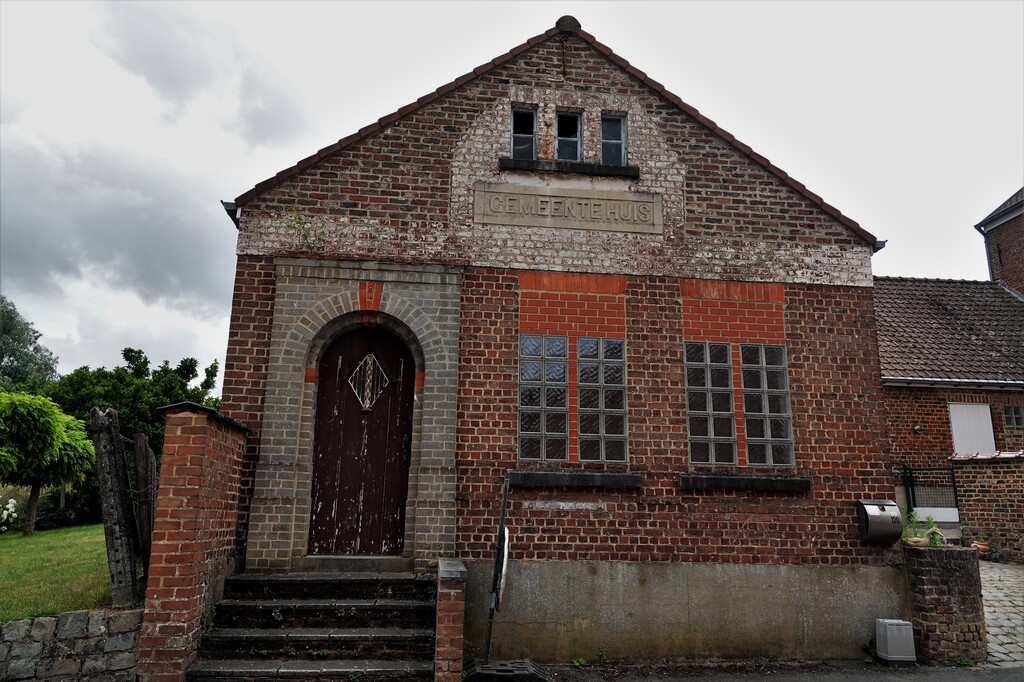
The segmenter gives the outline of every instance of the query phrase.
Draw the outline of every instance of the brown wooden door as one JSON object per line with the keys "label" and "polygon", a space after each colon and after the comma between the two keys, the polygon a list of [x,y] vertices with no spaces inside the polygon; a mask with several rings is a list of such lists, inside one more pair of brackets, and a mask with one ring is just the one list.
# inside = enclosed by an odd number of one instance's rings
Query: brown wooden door
{"label": "brown wooden door", "polygon": [[309,553],[319,555],[398,555],[403,551],[409,464],[415,367],[411,353],[402,341],[384,330],[361,328],[336,340],[326,351],[320,363],[313,466]]}

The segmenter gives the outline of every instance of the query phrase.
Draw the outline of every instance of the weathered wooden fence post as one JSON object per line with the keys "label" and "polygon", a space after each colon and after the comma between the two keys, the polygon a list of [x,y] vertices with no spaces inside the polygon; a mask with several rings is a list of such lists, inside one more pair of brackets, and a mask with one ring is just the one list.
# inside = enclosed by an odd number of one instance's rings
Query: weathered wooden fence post
{"label": "weathered wooden fence post", "polygon": [[144,583],[148,581],[148,571],[152,540],[153,524],[155,513],[158,488],[155,456],[148,443],[148,437],[140,432],[134,435],[134,454],[136,473],[136,492],[135,509]]}
{"label": "weathered wooden fence post", "polygon": [[94,406],[91,411],[92,434],[96,456],[96,467],[98,476],[108,560],[112,586],[112,600],[115,607],[128,605],[134,602],[139,594],[136,562],[138,558],[138,547],[137,528],[130,496],[126,458],[116,412],[110,408],[102,412]]}

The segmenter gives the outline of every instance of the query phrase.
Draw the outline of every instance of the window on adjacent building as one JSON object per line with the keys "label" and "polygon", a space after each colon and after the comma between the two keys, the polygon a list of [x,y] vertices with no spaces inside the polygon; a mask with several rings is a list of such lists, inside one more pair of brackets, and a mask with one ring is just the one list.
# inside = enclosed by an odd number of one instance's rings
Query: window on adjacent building
{"label": "window on adjacent building", "polygon": [[959,453],[996,453],[990,408],[988,404],[948,403],[953,440],[954,452]]}
{"label": "window on adjacent building", "polygon": [[741,349],[742,380],[747,459],[748,465],[790,465],[794,463],[790,405],[785,348],[781,346],[742,344]]}
{"label": "window on adjacent building", "polygon": [[522,460],[540,460],[563,461],[567,459],[568,425],[568,339],[563,336],[521,335],[520,340],[519,455]]}
{"label": "window on adjacent building", "polygon": [[581,461],[598,461],[625,462],[627,453],[626,436],[625,362],[624,339],[579,338],[578,344],[579,438],[579,457]]}
{"label": "window on adjacent building", "polygon": [[1004,406],[1005,425],[1009,427],[1024,427],[1024,406]]}
{"label": "window on adjacent building", "polygon": [[560,112],[556,116],[556,159],[561,160],[576,161],[580,160],[581,136],[581,114]]}
{"label": "window on adjacent building", "polygon": [[687,342],[685,346],[685,362],[690,460],[694,463],[734,464],[736,460],[736,440],[733,405],[731,355],[730,344]]}
{"label": "window on adjacent building", "polygon": [[531,109],[513,109],[512,114],[512,159],[527,159],[531,160],[536,158],[536,112]]}
{"label": "window on adjacent building", "polygon": [[608,165],[626,165],[626,151],[625,137],[626,129],[624,116],[602,116],[601,123],[601,163]]}

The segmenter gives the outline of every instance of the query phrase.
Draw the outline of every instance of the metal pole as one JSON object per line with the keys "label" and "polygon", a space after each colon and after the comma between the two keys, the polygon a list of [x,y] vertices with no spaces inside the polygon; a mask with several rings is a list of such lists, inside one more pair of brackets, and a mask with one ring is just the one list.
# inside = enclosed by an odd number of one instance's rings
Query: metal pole
{"label": "metal pole", "polygon": [[503,484],[498,531],[495,552],[495,559],[488,619],[485,654],[485,663],[490,663],[492,635],[494,616],[499,604],[499,594],[502,577],[502,566],[504,562],[505,542],[505,523],[507,500],[509,485],[507,475]]}

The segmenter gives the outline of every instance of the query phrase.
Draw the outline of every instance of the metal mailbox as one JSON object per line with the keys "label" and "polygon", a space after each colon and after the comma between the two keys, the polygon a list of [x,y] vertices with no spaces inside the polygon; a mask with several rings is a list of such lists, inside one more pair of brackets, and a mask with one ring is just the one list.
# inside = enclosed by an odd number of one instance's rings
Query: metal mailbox
{"label": "metal mailbox", "polygon": [[857,501],[857,509],[861,539],[866,542],[885,544],[891,544],[899,540],[902,535],[903,527],[903,521],[901,513],[895,502],[888,500],[876,500],[865,499]]}

